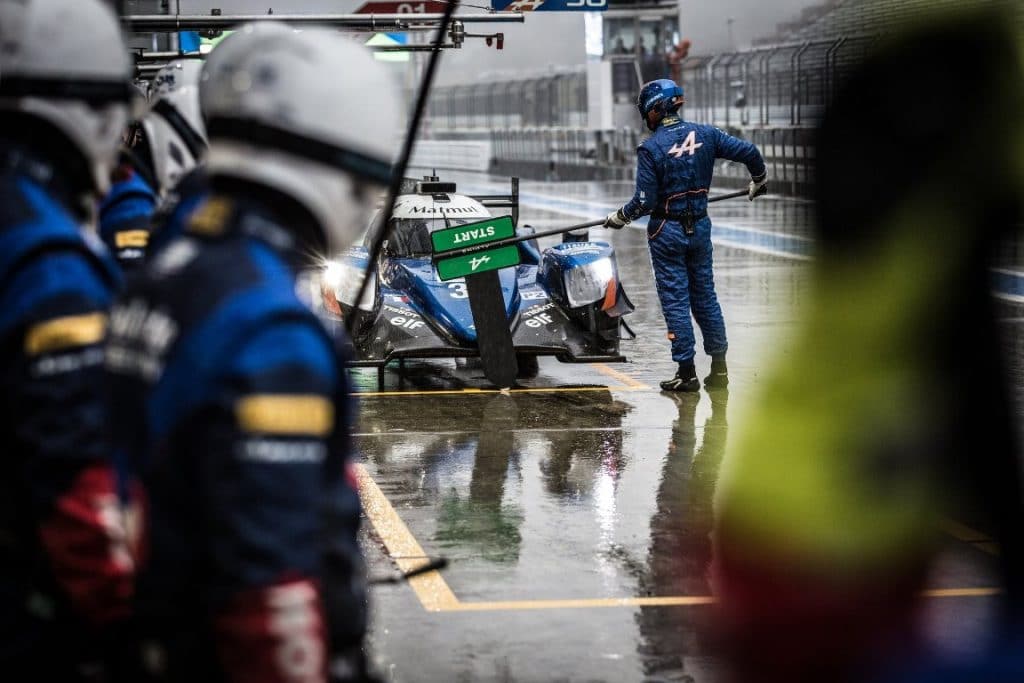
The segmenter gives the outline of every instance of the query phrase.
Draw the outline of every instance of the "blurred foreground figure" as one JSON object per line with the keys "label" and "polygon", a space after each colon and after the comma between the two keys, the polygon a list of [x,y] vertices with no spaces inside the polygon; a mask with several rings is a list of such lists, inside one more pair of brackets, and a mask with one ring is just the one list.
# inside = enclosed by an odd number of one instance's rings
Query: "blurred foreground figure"
{"label": "blurred foreground figure", "polygon": [[[147,260],[153,258],[163,246],[182,234],[188,218],[208,195],[209,185],[206,169],[206,153],[207,141],[205,119],[202,113],[199,97],[202,63],[195,60],[183,60],[168,65],[161,73],[173,69],[158,87],[160,73],[153,85],[167,91],[163,98],[168,104],[159,106],[162,119],[158,118],[155,123],[174,122],[172,126],[165,126],[166,153],[172,156],[177,140],[191,138],[187,155],[182,155],[183,160],[165,168],[166,181],[161,184],[161,199],[152,217],[146,253]],[[287,30],[282,25],[273,24],[276,29]],[[168,80],[172,74],[175,80]],[[177,117],[170,112],[178,112]]]}
{"label": "blurred foreground figure", "polygon": [[0,329],[3,406],[0,429],[5,472],[0,489],[0,674],[4,680],[71,681],[104,675],[102,659],[114,649],[115,630],[129,615],[132,569],[110,456],[103,391],[103,344],[118,275],[106,260],[87,245],[79,227],[88,220],[96,199],[104,192],[128,115],[130,66],[116,18],[100,0],[5,0],[0,3]]}
{"label": "blurred foreground figure", "polygon": [[[169,187],[152,219],[146,257],[150,260],[155,259],[163,248],[185,233],[190,218],[209,196],[209,180],[204,157],[202,161],[186,172],[173,186]],[[276,22],[260,22],[245,26],[244,32],[248,35],[257,34],[263,36],[286,35],[294,31],[287,24]],[[245,50],[247,41],[224,40],[216,46],[217,56],[215,62],[233,58],[231,53],[234,49]],[[196,129],[205,131],[206,113],[203,109],[203,102],[194,90],[189,90],[195,100],[196,110],[190,109],[189,121],[193,121]],[[203,77],[201,71],[198,76],[201,81]]]}
{"label": "blurred foreground figure", "polygon": [[360,508],[349,456],[349,391],[342,361],[329,334],[296,294],[296,275],[313,260],[349,247],[367,223],[380,188],[389,181],[396,131],[400,131],[400,102],[386,71],[365,48],[317,28],[271,35],[243,28],[209,56],[200,93],[210,136],[211,197],[193,217],[184,236],[162,250],[114,307],[107,362],[114,386],[118,444],[147,493],[147,511],[137,599],[138,631],[148,681],[359,681],[364,677],[365,583],[357,536]]}
{"label": "blurred foreground figure", "polygon": [[[724,464],[716,502],[715,573],[720,619],[737,681],[865,681],[922,653],[918,603],[937,545],[934,531],[941,515],[958,513],[951,501],[962,501],[992,515],[986,522],[1001,543],[1007,624],[1019,617],[1021,520],[1019,470],[990,289],[989,254],[1020,218],[1024,143],[1021,57],[1007,21],[997,11],[946,17],[889,41],[848,80],[826,117],[818,139],[818,256],[815,261],[810,299],[785,358],[765,380],[761,397]],[[970,105],[966,110],[951,106],[951,100]],[[971,680],[1010,680],[982,675]]]}
{"label": "blurred foreground figure", "polygon": [[100,206],[100,235],[124,268],[131,269],[142,263],[147,251],[152,222],[157,211],[170,212],[179,201],[179,186],[204,160],[207,145],[204,123],[200,114],[198,91],[202,62],[198,60],[175,60],[156,73],[149,92],[150,109],[142,119],[132,127],[131,139],[125,145],[112,188]]}

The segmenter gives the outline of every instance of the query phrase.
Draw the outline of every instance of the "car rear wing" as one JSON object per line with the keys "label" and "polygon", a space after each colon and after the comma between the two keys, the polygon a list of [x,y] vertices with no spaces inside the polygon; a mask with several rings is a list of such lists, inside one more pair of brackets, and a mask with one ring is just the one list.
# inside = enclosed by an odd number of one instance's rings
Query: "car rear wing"
{"label": "car rear wing", "polygon": [[510,179],[511,187],[510,195],[468,195],[473,199],[479,202],[484,206],[490,208],[507,208],[511,209],[511,216],[514,224],[518,227],[519,211],[519,184],[520,180],[517,176]]}

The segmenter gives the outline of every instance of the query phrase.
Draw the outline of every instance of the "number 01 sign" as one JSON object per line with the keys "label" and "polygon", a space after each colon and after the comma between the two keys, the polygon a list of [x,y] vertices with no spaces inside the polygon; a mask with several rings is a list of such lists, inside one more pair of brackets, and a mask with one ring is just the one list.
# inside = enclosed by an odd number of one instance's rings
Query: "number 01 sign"
{"label": "number 01 sign", "polygon": [[390,1],[375,1],[367,2],[356,11],[357,14],[439,14],[444,12],[447,3],[436,0],[406,0],[398,1],[392,0]]}

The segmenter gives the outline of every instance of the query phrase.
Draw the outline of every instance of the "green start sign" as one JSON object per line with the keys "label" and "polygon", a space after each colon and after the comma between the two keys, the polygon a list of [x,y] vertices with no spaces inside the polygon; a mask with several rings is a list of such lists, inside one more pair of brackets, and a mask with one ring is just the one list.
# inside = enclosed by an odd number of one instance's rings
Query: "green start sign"
{"label": "green start sign", "polygon": [[440,279],[445,281],[466,276],[518,265],[520,261],[520,254],[518,246],[514,244],[508,246],[500,247],[471,254],[438,260],[436,265]]}
{"label": "green start sign", "polygon": [[448,228],[431,233],[432,244],[435,255],[440,255],[446,252],[509,238],[515,237],[515,229],[511,216],[503,216],[474,223]]}
{"label": "green start sign", "polygon": [[515,237],[515,226],[510,216],[503,216],[474,223],[448,228],[430,233],[439,277],[444,281],[518,265],[520,261],[520,253],[517,244],[498,247],[493,249],[478,249],[469,254],[454,255],[449,258],[444,258],[445,253],[459,251],[469,247],[480,247],[490,243]]}

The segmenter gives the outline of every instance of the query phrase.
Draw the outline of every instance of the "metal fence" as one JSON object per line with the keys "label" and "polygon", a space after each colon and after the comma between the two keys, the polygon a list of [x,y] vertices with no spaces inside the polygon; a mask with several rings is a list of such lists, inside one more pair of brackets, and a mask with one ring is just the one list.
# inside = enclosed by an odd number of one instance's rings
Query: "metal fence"
{"label": "metal fence", "polygon": [[472,128],[489,129],[513,129],[527,127],[587,127],[587,89],[585,71],[574,70],[526,78],[436,88],[428,107],[428,120],[434,130],[446,130]]}
{"label": "metal fence", "polygon": [[[434,131],[434,138],[456,146],[465,145],[468,141],[487,142],[491,156],[488,166],[489,172],[546,180],[619,180],[632,178],[636,148],[642,137],[638,129],[599,130],[573,127],[531,127],[516,129]],[[430,157],[426,151],[422,156],[425,164]]]}
{"label": "metal fence", "polygon": [[[876,37],[859,36],[759,47],[746,51],[686,58],[681,64],[681,81],[688,94],[684,114],[688,119],[729,127],[814,126],[834,96],[838,85],[855,64],[867,54]],[[487,129],[512,129],[534,127],[587,127],[587,88],[585,71],[579,69],[541,76],[437,88],[429,104],[428,115],[433,130]]]}
{"label": "metal fence", "polygon": [[[795,195],[808,195],[813,185],[814,167],[812,131],[848,73],[869,51],[878,38],[870,36],[851,36],[758,47],[743,51],[684,59],[679,69],[687,100],[682,114],[687,119],[716,125],[754,142],[762,149],[774,180],[773,189]],[[617,179],[632,176],[636,149],[643,132],[638,119],[636,128],[597,130],[587,128],[587,93],[585,72],[580,69],[534,77],[439,88],[430,102],[428,131],[434,139],[489,141],[492,151],[491,170],[496,173],[516,173],[538,179]],[[743,182],[746,170],[723,164],[719,174],[723,185]]]}
{"label": "metal fence", "polygon": [[859,36],[762,47],[745,51],[705,57],[689,57],[681,63],[682,82],[688,98],[683,115],[691,119],[727,127],[814,126],[834,97],[838,86],[849,72],[868,52],[877,37]]}

